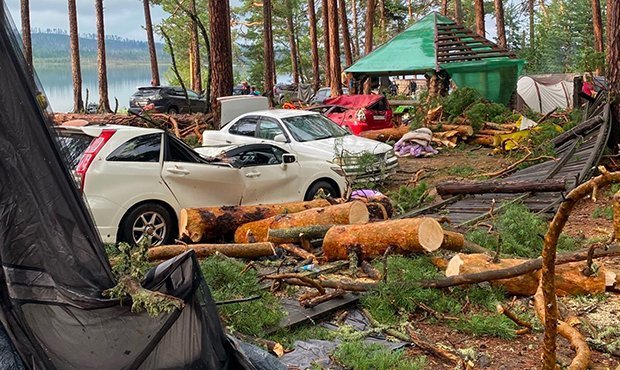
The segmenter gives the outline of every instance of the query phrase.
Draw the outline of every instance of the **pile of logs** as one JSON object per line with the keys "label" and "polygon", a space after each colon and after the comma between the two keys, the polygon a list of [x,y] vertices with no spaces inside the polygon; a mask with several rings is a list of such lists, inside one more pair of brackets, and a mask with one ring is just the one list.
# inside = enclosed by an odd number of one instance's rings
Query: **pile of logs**
{"label": "pile of logs", "polygon": [[53,117],[55,124],[62,125],[67,122],[79,120],[88,122],[90,124],[107,124],[133,126],[138,127],[157,128],[169,131],[176,136],[182,139],[188,136],[193,135],[200,139],[204,130],[215,128],[213,117],[211,113],[205,114],[201,113],[193,114],[170,114],[154,113],[144,114],[140,116],[132,114],[78,114],[56,113]]}

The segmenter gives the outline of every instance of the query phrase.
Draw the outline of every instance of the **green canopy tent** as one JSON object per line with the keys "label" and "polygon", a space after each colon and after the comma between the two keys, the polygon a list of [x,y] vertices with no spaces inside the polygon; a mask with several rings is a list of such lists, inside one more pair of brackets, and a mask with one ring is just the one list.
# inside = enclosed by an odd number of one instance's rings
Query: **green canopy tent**
{"label": "green canopy tent", "polygon": [[516,59],[516,55],[467,29],[448,18],[434,12],[421,19],[406,30],[347,68],[346,72],[351,73],[355,79],[364,79],[368,77],[381,76],[410,75],[446,71],[458,87],[473,87],[489,100],[506,104],[515,88],[524,63],[522,59]]}

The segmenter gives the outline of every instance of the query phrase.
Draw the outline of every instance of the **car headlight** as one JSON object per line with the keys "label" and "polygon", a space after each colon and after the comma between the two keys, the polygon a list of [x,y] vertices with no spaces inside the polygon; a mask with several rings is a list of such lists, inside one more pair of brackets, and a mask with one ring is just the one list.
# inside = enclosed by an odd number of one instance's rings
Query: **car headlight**
{"label": "car headlight", "polygon": [[395,156],[395,151],[393,149],[389,149],[391,150],[388,150],[385,154],[384,158],[387,159],[392,157]]}

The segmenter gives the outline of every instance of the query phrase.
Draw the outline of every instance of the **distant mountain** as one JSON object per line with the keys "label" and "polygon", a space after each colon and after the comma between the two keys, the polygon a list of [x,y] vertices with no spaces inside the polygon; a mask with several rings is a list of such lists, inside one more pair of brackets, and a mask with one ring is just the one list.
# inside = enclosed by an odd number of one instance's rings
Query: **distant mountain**
{"label": "distant mountain", "polygon": [[[59,63],[68,62],[70,57],[69,40],[69,36],[65,31],[59,30],[55,30],[55,32],[33,32],[32,36],[33,50],[33,57],[39,62]],[[126,39],[114,36],[108,36],[106,39],[106,54],[108,63],[128,62],[135,63],[149,63],[149,57],[148,46],[146,42]],[[80,54],[82,63],[96,63],[97,57],[97,44],[96,35],[82,35],[79,40],[80,46]],[[169,61],[169,55],[164,51],[163,44],[157,42],[156,46],[158,58],[161,62],[166,63]]]}

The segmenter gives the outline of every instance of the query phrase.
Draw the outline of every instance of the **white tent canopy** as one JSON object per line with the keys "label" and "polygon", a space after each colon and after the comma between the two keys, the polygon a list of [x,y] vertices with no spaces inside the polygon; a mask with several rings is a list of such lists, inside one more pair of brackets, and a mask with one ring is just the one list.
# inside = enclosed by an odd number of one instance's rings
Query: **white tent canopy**
{"label": "white tent canopy", "polygon": [[522,76],[518,81],[517,86],[517,92],[521,100],[533,111],[545,114],[557,108],[564,109],[571,109],[573,104],[573,80],[576,75],[570,74],[549,74],[543,75]]}

